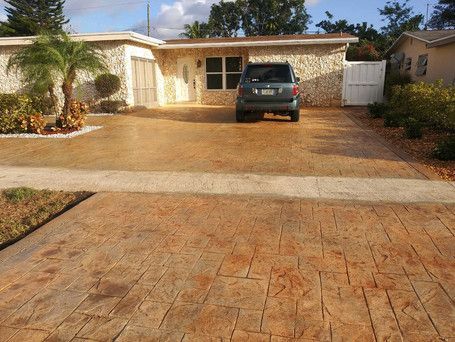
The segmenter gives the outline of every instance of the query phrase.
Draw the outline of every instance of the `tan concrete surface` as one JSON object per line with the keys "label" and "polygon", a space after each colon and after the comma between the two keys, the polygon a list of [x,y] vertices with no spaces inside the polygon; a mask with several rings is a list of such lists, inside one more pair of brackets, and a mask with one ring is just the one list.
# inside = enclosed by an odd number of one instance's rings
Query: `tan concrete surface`
{"label": "tan concrete surface", "polygon": [[321,202],[251,197],[176,195],[116,194],[99,193],[16,244],[0,252],[0,336],[2,341],[80,341],[84,339],[100,341],[203,341],[211,340],[256,341],[350,340],[365,341],[425,341],[448,340],[455,337],[455,286],[455,224],[454,205],[357,204],[342,202]]}
{"label": "tan concrete surface", "polygon": [[264,121],[235,124],[233,107],[205,107],[190,105],[179,105],[150,110],[139,113],[112,117],[89,118],[89,124],[105,126],[104,128],[76,138],[67,140],[39,139],[24,140],[18,139],[0,139],[0,165],[73,169],[141,171],[176,171],[230,173],[247,173],[281,175],[392,178],[426,179],[426,177],[382,143],[368,131],[361,128],[343,114],[342,109],[306,109],[302,111],[302,121],[298,123],[285,122],[269,117]]}
{"label": "tan concrete surface", "polygon": [[249,174],[201,173],[157,171],[76,170],[68,169],[18,167],[0,166],[0,189],[26,186],[41,189],[72,191],[107,192],[173,193],[236,195],[260,195],[325,200],[342,200],[405,203],[455,203],[455,182],[435,181],[416,179],[382,178],[328,177],[305,176],[301,177],[276,175]]}

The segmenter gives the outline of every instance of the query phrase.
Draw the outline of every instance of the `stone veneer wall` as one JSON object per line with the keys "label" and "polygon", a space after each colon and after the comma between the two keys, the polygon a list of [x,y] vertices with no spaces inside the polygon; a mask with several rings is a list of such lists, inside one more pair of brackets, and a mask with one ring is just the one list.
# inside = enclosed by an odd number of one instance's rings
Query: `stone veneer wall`
{"label": "stone veneer wall", "polygon": [[[195,66],[196,94],[196,102],[208,105],[232,105],[235,101],[237,90],[216,91],[212,90],[206,90],[205,71],[205,57],[242,56],[245,65],[248,61],[248,53],[246,48],[206,48],[204,49],[186,49],[164,50],[153,50],[157,62],[157,66],[161,71],[164,78],[164,97],[166,103],[176,103],[176,88],[177,58],[190,57],[194,60]],[[198,59],[202,63],[201,67],[197,67]]]}
{"label": "stone veneer wall", "polygon": [[[132,79],[128,76],[126,58],[127,60],[126,47],[128,46],[125,42],[117,41],[115,42],[101,42],[96,44],[104,53],[108,67],[110,72],[120,77],[121,81],[121,88],[118,93],[111,97],[112,100],[127,100],[128,104],[133,104],[132,100],[132,96],[129,83]],[[26,91],[22,82],[20,73],[13,70],[8,73],[6,67],[10,56],[19,50],[19,47],[8,47],[0,46],[0,93],[20,93]],[[74,85],[74,93],[77,98],[83,101],[92,101],[97,99],[96,90],[94,84],[94,78],[90,75],[86,73],[81,73],[78,77]],[[56,89],[60,102],[63,103],[63,94],[60,89]]]}
{"label": "stone veneer wall", "polygon": [[304,104],[312,106],[340,106],[342,102],[343,68],[346,45],[342,44],[330,45],[322,45],[279,46],[261,47],[235,48],[180,49],[172,50],[154,50],[154,54],[164,79],[164,95],[166,103],[175,103],[176,93],[176,76],[177,58],[184,57],[193,57],[195,65],[197,60],[201,60],[202,66],[196,69],[196,101],[203,104],[218,105],[234,105],[236,90],[224,91],[206,91],[205,86],[205,65],[204,58],[212,56],[243,56],[245,64],[249,62],[283,62],[287,61],[293,65],[296,75],[301,78],[301,88],[303,92]]}
{"label": "stone veneer wall", "polygon": [[322,45],[277,46],[265,47],[253,47],[249,48],[249,62],[283,62],[287,61],[293,66],[295,73],[301,80],[300,87],[303,92],[303,96],[304,104],[312,106],[341,106],[342,102],[343,73],[346,45],[342,44],[332,45]]}

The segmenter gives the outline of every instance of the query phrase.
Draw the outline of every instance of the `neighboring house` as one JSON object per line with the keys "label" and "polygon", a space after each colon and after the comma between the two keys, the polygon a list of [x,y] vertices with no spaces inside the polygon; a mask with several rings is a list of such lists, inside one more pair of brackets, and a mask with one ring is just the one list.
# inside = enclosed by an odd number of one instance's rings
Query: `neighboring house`
{"label": "neighboring house", "polygon": [[[296,75],[300,77],[304,101],[307,105],[320,106],[340,106],[342,102],[343,74],[346,51],[349,43],[358,43],[358,38],[345,34],[291,35],[225,38],[183,39],[163,41],[131,32],[84,34],[72,35],[73,39],[88,41],[100,47],[105,53],[111,72],[119,76],[122,81],[121,91],[112,99],[125,99],[128,105],[141,105],[149,107],[187,101],[213,105],[234,105],[237,84],[244,66],[247,62],[262,62],[287,61],[293,65]],[[21,92],[23,85],[18,74],[6,72],[7,61],[14,52],[32,42],[33,37],[23,38],[0,38],[0,93]],[[83,101],[97,98],[92,79],[85,74],[78,78],[76,86],[76,93]]]}
{"label": "neighboring house", "polygon": [[414,81],[433,82],[437,80],[443,80],[445,85],[455,85],[455,30],[436,30],[434,31],[425,31],[405,32],[399,37],[388,51],[392,62],[402,73],[409,73]]}

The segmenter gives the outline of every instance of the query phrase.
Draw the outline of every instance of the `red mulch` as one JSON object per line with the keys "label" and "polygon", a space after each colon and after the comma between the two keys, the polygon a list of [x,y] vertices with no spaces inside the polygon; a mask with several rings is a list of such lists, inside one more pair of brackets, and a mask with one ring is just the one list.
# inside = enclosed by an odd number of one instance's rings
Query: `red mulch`
{"label": "red mulch", "polygon": [[74,132],[78,130],[76,129],[58,129],[54,127],[46,127],[41,134],[43,135],[47,135],[64,134],[69,134]]}
{"label": "red mulch", "polygon": [[402,149],[412,156],[418,161],[431,169],[443,179],[446,180],[455,181],[455,161],[443,161],[432,158],[431,154],[435,147],[438,141],[444,137],[446,133],[436,131],[428,129],[424,129],[422,139],[408,139],[404,137],[404,128],[384,127],[382,118],[372,118],[367,114],[367,110],[353,111],[353,115],[365,125],[383,137],[394,145]]}

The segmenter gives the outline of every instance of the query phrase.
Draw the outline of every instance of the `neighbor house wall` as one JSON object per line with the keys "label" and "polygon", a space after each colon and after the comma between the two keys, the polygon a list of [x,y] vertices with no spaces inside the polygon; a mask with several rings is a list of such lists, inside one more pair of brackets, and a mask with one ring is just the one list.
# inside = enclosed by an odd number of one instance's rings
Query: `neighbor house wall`
{"label": "neighbor house wall", "polygon": [[[455,65],[454,61],[455,51],[455,43],[445,45],[431,48],[427,48],[426,43],[417,39],[409,37],[393,51],[396,53],[401,52],[405,54],[404,59],[411,57],[412,59],[411,69],[409,71],[405,71],[401,68],[402,72],[408,72],[413,80],[416,81],[433,82],[437,80],[443,80],[444,84],[449,85],[455,84]],[[418,56],[428,54],[428,62],[426,75],[420,76],[416,75]]]}
{"label": "neighbor house wall", "polygon": [[[296,75],[301,78],[301,89],[303,93],[304,104],[314,106],[341,106],[344,61],[346,44],[328,45],[277,46],[263,47],[227,48],[182,49],[168,50],[153,50],[164,79],[164,98],[167,103],[176,103],[176,90],[177,58],[191,57],[195,63],[196,97],[196,102],[211,105],[233,105],[236,97],[236,90],[206,90],[205,69],[205,57],[242,56],[245,65],[249,62],[283,62],[288,61],[294,68]],[[201,66],[196,68],[197,60],[201,61]]]}

